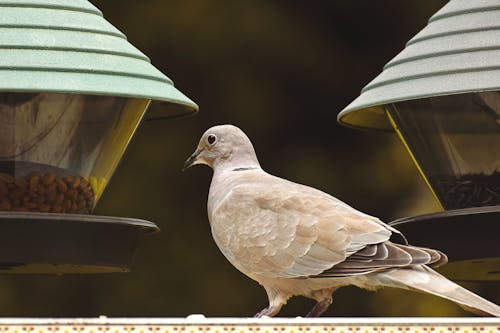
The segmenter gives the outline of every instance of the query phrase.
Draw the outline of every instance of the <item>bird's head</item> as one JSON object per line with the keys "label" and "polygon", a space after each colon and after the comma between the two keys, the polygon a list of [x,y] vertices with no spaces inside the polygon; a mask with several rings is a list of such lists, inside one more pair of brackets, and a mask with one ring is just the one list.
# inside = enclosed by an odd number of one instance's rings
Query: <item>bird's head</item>
{"label": "bird's head", "polygon": [[194,153],[185,161],[183,171],[193,165],[200,164],[204,164],[209,166],[214,169],[218,167],[233,168],[238,168],[259,167],[259,165],[252,143],[243,131],[237,127],[232,125],[219,125],[210,128],[203,134]]}

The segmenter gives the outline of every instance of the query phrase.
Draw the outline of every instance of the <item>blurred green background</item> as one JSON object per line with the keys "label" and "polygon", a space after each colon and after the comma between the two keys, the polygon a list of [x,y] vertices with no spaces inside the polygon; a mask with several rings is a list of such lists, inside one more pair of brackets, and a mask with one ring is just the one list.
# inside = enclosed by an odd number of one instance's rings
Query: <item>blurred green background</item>
{"label": "blurred green background", "polygon": [[[358,95],[361,88],[381,71],[383,65],[399,52],[407,41],[423,27],[431,15],[444,5],[446,1],[396,0],[363,1],[207,0],[119,0],[92,0],[108,20],[128,36],[129,41],[150,57],[154,65],[173,79],[177,87],[200,106],[200,112],[194,116],[175,120],[145,122],[138,131],[123,160],[96,209],[96,214],[143,218],[157,223],[163,232],[147,238],[138,251],[132,271],[126,274],[58,276],[0,276],[0,316],[158,316],[181,317],[194,313],[202,313],[208,316],[250,316],[268,304],[265,292],[259,285],[242,275],[227,262],[212,240],[206,214],[206,201],[211,175],[209,168],[199,167],[180,172],[184,160],[192,153],[204,129],[217,124],[231,123],[241,127],[252,140],[264,170],[282,177],[319,188],[338,197],[359,209],[388,221],[394,218],[434,211],[438,208],[396,136],[390,133],[366,132],[341,127],[336,121],[336,114]],[[468,314],[455,305],[437,298],[399,290],[385,290],[375,293],[345,287],[335,294],[333,307],[325,315],[334,316],[464,316]],[[281,316],[305,315],[313,304],[311,300],[295,298],[281,312]],[[466,286],[495,302],[500,303],[499,284],[466,284]]]}

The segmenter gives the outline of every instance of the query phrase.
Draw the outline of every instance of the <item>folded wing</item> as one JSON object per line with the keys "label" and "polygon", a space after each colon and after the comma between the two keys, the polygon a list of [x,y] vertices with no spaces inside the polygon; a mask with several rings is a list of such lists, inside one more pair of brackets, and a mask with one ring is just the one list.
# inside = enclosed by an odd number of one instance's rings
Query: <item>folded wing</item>
{"label": "folded wing", "polygon": [[386,225],[376,218],[360,212],[337,199],[321,191],[268,175],[264,178],[261,174],[258,179],[243,181],[228,192],[215,210],[211,219],[214,238],[224,254],[234,265],[245,273],[262,275],[272,277],[334,277],[361,274],[394,266],[401,267],[406,265],[438,262],[443,255],[436,251],[411,247],[392,243],[388,241],[394,229]]}

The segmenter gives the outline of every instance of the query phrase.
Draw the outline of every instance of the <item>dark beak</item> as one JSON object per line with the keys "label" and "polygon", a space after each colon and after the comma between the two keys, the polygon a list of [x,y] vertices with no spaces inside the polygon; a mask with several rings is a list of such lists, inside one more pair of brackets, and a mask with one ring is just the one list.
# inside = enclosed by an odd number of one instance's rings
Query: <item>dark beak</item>
{"label": "dark beak", "polygon": [[182,169],[182,171],[184,171],[193,165],[193,164],[197,159],[201,151],[197,150],[186,160]]}

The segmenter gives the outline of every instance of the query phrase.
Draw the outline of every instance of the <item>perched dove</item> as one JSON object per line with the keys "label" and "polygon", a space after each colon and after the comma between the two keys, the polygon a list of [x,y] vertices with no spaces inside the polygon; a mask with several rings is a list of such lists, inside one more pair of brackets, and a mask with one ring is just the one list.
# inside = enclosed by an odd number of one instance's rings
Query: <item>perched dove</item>
{"label": "perched dove", "polygon": [[257,313],[256,317],[276,315],[291,296],[301,295],[318,301],[307,316],[312,317],[321,315],[332,303],[332,293],[341,286],[352,285],[371,290],[386,286],[425,292],[451,300],[467,310],[478,314],[500,316],[500,307],[455,284],[430,268],[447,262],[447,255],[435,250],[390,242],[391,235],[400,232],[376,218],[358,211],[341,201],[319,190],[270,175],[261,168],[250,140],[239,128],[231,125],[222,125],[210,128],[202,136],[196,150],[185,163],[185,168],[198,164],[205,164],[213,168],[214,172],[208,198],[208,215],[214,240],[224,255],[237,269],[263,286],[268,294],[269,306]]}

